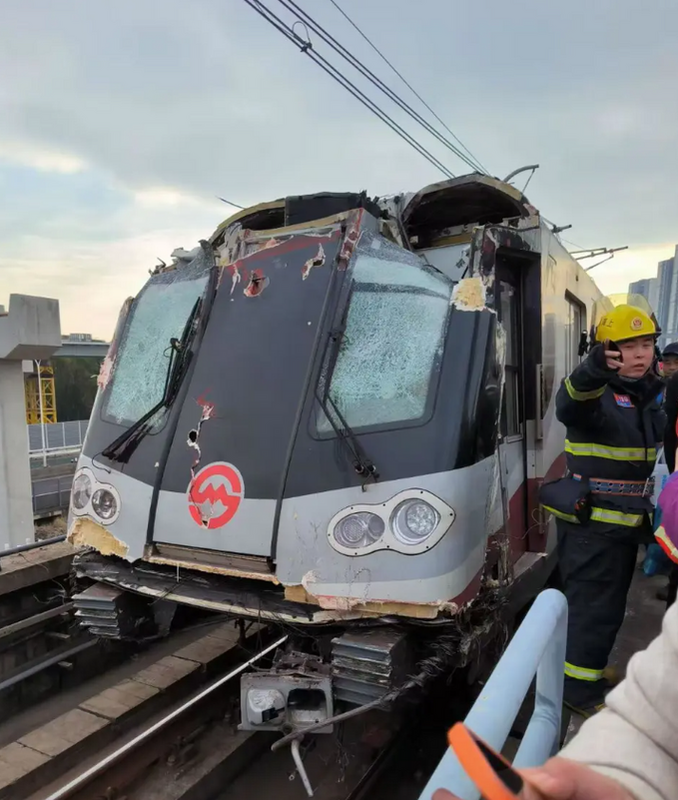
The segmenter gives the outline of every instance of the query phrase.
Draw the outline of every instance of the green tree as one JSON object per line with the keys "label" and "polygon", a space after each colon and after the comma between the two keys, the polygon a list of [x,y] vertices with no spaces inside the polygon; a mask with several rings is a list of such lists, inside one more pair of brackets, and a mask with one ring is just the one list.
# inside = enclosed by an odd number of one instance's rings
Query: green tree
{"label": "green tree", "polygon": [[97,376],[103,359],[92,357],[61,357],[53,359],[57,413],[58,422],[89,419],[97,390]]}

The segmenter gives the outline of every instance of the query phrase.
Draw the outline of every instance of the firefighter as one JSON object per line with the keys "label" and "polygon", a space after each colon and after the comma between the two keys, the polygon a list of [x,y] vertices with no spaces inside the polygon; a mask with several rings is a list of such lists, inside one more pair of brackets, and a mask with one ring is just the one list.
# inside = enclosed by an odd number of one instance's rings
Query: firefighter
{"label": "firefighter", "polygon": [[556,396],[556,416],[566,427],[567,476],[542,487],[542,505],[557,518],[560,583],[569,603],[569,620],[565,676],[564,703],[585,718],[601,708],[610,685],[605,674],[608,658],[624,618],[627,595],[635,568],[639,543],[653,542],[650,518],[653,473],[657,443],[662,441],[664,415],[661,406],[662,383],[656,373],[656,341],[659,331],[649,313],[625,303],[604,314],[595,331],[595,340],[587,358],[563,382]]}

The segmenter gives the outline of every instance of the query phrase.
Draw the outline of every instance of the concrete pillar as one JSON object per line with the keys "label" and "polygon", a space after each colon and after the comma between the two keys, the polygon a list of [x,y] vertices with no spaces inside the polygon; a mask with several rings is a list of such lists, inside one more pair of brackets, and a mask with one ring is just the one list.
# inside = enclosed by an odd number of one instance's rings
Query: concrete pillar
{"label": "concrete pillar", "polygon": [[34,541],[34,530],[28,436],[26,421],[23,368],[22,361],[48,358],[62,345],[58,300],[21,295],[10,295],[9,311],[0,313],[0,550]]}

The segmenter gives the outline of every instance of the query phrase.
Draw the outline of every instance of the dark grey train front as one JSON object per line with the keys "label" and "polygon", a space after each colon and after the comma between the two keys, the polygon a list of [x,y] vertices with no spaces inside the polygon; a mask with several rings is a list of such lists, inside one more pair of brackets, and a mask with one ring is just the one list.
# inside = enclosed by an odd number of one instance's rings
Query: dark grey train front
{"label": "dark grey train front", "polygon": [[[513,284],[499,279],[519,255],[522,274],[539,268],[540,221],[535,211],[514,188],[483,175],[431,186],[417,195],[378,202],[361,195],[331,194],[289,198],[240,212],[192,252],[176,251],[172,265],[158,267],[135,299],[126,303],[100,379],[100,388],[74,484],[69,525],[70,541],[89,548],[77,558],[79,573],[135,593],[243,615],[316,624],[387,615],[433,620],[450,613],[477,593],[488,550],[488,537],[502,526],[496,454],[506,347],[504,325]],[[508,397],[501,414],[530,413],[528,400],[513,408]]]}

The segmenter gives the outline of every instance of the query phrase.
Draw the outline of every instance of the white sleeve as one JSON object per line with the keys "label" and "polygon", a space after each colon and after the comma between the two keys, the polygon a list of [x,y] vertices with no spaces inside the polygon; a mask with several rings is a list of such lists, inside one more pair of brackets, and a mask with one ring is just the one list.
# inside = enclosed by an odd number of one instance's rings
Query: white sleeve
{"label": "white sleeve", "polygon": [[634,655],[629,663],[626,679],[608,695],[605,709],[584,723],[580,731],[562,751],[560,756],[586,764],[620,782],[639,800],[676,800],[678,796],[678,604],[674,604],[665,615],[661,633],[646,649]]}

